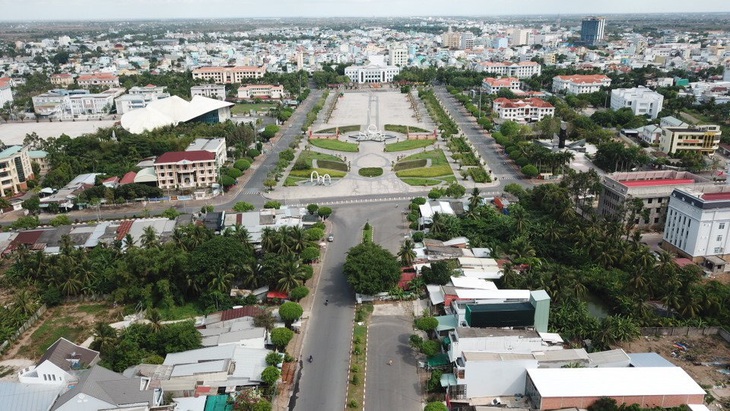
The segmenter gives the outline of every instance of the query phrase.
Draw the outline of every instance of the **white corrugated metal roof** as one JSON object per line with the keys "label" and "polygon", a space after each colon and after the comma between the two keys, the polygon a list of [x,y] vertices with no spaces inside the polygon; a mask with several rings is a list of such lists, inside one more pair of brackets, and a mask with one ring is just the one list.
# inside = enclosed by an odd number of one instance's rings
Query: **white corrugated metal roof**
{"label": "white corrugated metal roof", "polygon": [[705,391],[680,367],[672,368],[661,367],[657,368],[626,368],[573,368],[545,369],[527,369],[528,375],[543,398],[566,397],[600,397],[623,396],[678,395],[704,395]]}
{"label": "white corrugated metal roof", "polygon": [[487,281],[483,279],[470,277],[451,277],[451,281],[454,287],[468,289],[491,290],[496,290],[497,288],[495,284],[491,281]]}
{"label": "white corrugated metal roof", "polygon": [[487,300],[491,299],[500,300],[506,299],[517,300],[522,300],[529,301],[530,295],[530,290],[514,290],[510,289],[494,290],[484,290],[462,289],[455,289],[458,299],[483,299]]}
{"label": "white corrugated metal roof", "polygon": [[430,300],[432,305],[436,305],[444,303],[445,299],[440,285],[427,285],[427,292],[428,290]]}
{"label": "white corrugated metal roof", "polygon": [[493,280],[501,278],[503,274],[496,266],[489,269],[463,269],[461,270],[464,277]]}

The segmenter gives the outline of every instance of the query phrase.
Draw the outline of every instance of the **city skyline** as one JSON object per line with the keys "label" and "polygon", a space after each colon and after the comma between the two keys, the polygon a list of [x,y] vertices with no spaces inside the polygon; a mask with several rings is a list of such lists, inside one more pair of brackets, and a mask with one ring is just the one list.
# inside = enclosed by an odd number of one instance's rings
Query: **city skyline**
{"label": "city skyline", "polygon": [[455,4],[437,0],[414,1],[410,0],[280,0],[274,8],[270,4],[249,0],[133,0],[71,0],[64,2],[49,0],[29,0],[24,2],[6,2],[1,21],[48,20],[95,20],[220,18],[363,17],[450,16],[468,16],[481,17],[485,16],[555,14],[574,15],[650,13],[709,13],[730,12],[730,7],[725,0],[700,0],[693,2],[674,0],[659,1],[653,0],[641,2],[622,0],[601,4],[577,4],[570,0],[537,1],[533,0],[514,2],[503,0],[462,0]]}

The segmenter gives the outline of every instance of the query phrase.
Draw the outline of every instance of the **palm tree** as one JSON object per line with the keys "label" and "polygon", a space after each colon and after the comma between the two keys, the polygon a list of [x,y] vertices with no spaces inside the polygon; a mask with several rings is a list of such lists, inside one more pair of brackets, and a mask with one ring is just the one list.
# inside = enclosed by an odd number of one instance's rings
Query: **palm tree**
{"label": "palm tree", "polygon": [[160,331],[163,326],[162,323],[162,316],[159,310],[155,309],[150,309],[147,313],[147,320],[149,320],[152,331],[156,333]]}
{"label": "palm tree", "polygon": [[476,187],[474,187],[469,198],[468,202],[469,206],[469,210],[472,211],[478,207],[481,203],[481,201],[480,190]]}
{"label": "palm tree", "polygon": [[69,273],[69,274],[65,281],[61,285],[60,290],[67,296],[71,296],[78,295],[83,285],[77,276]]}
{"label": "palm tree", "polygon": [[158,233],[152,225],[144,227],[143,232],[141,239],[141,245],[145,248],[156,248],[159,246],[159,242]]}
{"label": "palm tree", "polygon": [[264,252],[274,252],[277,239],[275,238],[278,234],[275,229],[269,227],[265,227],[262,231],[261,238],[261,246]]}
{"label": "palm tree", "polygon": [[104,354],[114,350],[117,344],[118,334],[117,336],[117,331],[108,324],[101,322],[97,322],[94,327],[94,340],[92,344],[92,348]]}
{"label": "palm tree", "polygon": [[217,291],[226,295],[230,292],[231,284],[234,278],[233,274],[222,269],[218,269],[212,273],[208,285],[209,290]]}
{"label": "palm tree", "polygon": [[295,226],[288,229],[287,237],[291,243],[290,247],[291,251],[298,254],[302,252],[309,244],[309,242],[306,237],[305,230],[299,226]]}
{"label": "palm tree", "polygon": [[32,295],[28,290],[25,289],[18,292],[15,296],[12,307],[13,311],[23,316],[28,316],[32,314],[36,311],[37,306],[36,301]]}
{"label": "palm tree", "polygon": [[291,254],[284,258],[284,261],[277,267],[277,271],[276,273],[278,277],[277,286],[278,290],[289,293],[288,292],[292,289],[298,286],[302,285],[305,273],[303,267],[298,259],[295,255]]}
{"label": "palm tree", "polygon": [[414,245],[413,240],[409,238],[405,240],[400,249],[397,255],[400,258],[402,266],[411,266],[415,260],[416,256],[414,249]]}
{"label": "palm tree", "polygon": [[252,289],[256,288],[259,284],[261,279],[261,275],[262,267],[258,262],[254,261],[243,265],[241,268],[241,272],[242,276],[241,281],[243,286]]}

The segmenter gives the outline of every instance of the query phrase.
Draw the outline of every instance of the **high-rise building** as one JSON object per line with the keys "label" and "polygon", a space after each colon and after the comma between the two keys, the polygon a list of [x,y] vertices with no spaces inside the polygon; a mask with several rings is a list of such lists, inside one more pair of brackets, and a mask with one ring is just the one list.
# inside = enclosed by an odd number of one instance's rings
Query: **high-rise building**
{"label": "high-rise building", "polygon": [[460,44],[460,48],[463,49],[470,49],[474,48],[474,34],[470,32],[463,32],[461,35]]}
{"label": "high-rise building", "polygon": [[394,66],[405,67],[408,63],[408,56],[409,52],[407,47],[403,45],[393,45],[388,48],[389,54],[389,65]]}
{"label": "high-rise building", "polygon": [[581,42],[587,45],[597,45],[603,41],[605,28],[605,17],[587,17],[582,21],[581,30]]}
{"label": "high-rise building", "polygon": [[450,26],[448,31],[442,34],[442,46],[451,49],[458,49],[461,45],[461,33],[452,31]]}

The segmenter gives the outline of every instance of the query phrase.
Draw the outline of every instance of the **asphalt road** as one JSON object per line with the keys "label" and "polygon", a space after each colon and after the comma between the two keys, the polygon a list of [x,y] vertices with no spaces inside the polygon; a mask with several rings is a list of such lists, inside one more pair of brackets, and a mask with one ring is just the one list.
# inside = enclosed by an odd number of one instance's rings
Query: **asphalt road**
{"label": "asphalt road", "polygon": [[418,411],[422,410],[421,388],[417,372],[418,361],[414,355],[414,351],[409,344],[409,336],[413,333],[412,320],[406,315],[374,315],[369,329],[368,359],[365,408],[366,411],[394,410],[405,411]]}
{"label": "asphalt road", "polygon": [[510,183],[516,183],[528,187],[532,185],[528,179],[524,179],[515,165],[506,156],[498,144],[476,123],[476,119],[466,112],[462,104],[454,99],[444,86],[436,86],[434,89],[442,104],[446,110],[461,129],[464,134],[474,145],[493,172],[493,175],[497,177],[501,187]]}
{"label": "asphalt road", "polygon": [[[389,249],[397,249],[400,240],[406,231],[402,211],[405,201],[373,203],[364,208],[361,204],[352,204],[333,207],[333,214],[330,220],[335,241],[328,244],[321,274],[307,328],[302,356],[305,359],[298,392],[293,400],[296,411],[340,411],[344,409],[347,384],[349,354],[355,306],[354,293],[347,283],[342,271],[347,251],[362,241],[362,228],[367,221],[374,227],[374,240]],[[306,361],[310,354],[314,357],[312,364]],[[326,307],[323,302],[328,299],[329,303]],[[399,409],[389,407],[385,409]]]}

